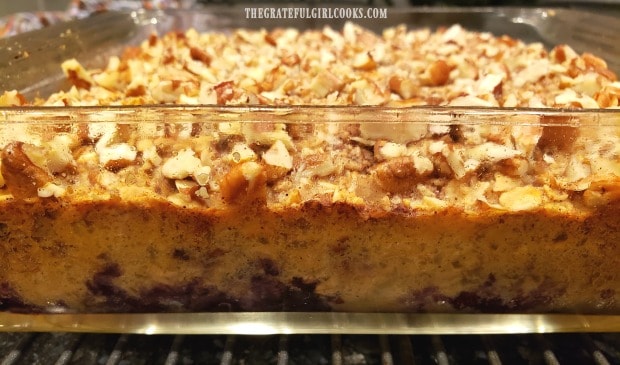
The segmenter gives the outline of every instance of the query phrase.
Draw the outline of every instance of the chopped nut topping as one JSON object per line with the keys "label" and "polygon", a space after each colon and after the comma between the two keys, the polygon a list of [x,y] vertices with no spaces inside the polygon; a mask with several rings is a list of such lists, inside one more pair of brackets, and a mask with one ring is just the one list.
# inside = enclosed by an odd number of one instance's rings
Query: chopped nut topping
{"label": "chopped nut topping", "polygon": [[323,71],[315,76],[310,84],[310,88],[318,98],[324,98],[329,94],[335,91],[339,91],[344,86],[343,82],[338,79],[335,75],[327,71]]}
{"label": "chopped nut topping", "polygon": [[20,198],[34,197],[38,195],[38,189],[53,181],[51,175],[46,171],[32,162],[24,150],[25,144],[21,142],[16,142],[6,146],[2,151],[1,164],[1,172],[7,187],[13,196]]}
{"label": "chopped nut topping", "polygon": [[202,62],[207,65],[211,64],[211,56],[210,56],[203,50],[196,47],[190,47],[190,55],[192,59],[198,61]]}
{"label": "chopped nut topping", "polygon": [[[432,124],[410,120],[386,124],[382,120],[344,123],[328,115],[322,120],[284,123],[278,118],[243,122],[230,119],[205,123],[195,120],[121,125],[113,122],[84,123],[73,133],[66,130],[42,134],[15,122],[1,135],[0,188],[17,198],[41,198],[70,199],[77,193],[120,195],[137,192],[124,185],[146,190],[180,206],[202,206],[262,204],[279,207],[313,201],[329,203],[342,202],[371,210],[422,209],[491,209],[516,211],[548,208],[551,203],[566,209],[586,209],[618,200],[617,183],[620,172],[620,135],[612,128],[582,128],[561,117],[524,116],[518,123],[464,123],[440,113]],[[45,106],[157,105],[163,103],[223,105],[366,105],[400,107],[423,105],[455,107],[556,108],[619,108],[620,83],[604,61],[591,53],[578,54],[567,45],[559,45],[547,53],[542,44],[527,44],[509,37],[469,31],[457,24],[447,28],[408,30],[404,25],[386,29],[379,35],[347,21],[341,31],[325,27],[319,30],[235,30],[230,35],[218,32],[200,34],[194,30],[151,36],[138,47],[130,48],[120,57],[112,57],[104,69],[86,70],[77,60],[67,60],[61,67],[74,86],[31,104]],[[0,95],[0,106],[29,105],[18,91],[7,91]]]}
{"label": "chopped nut topping", "polygon": [[13,91],[6,91],[2,94],[0,96],[0,106],[16,106],[25,105],[27,101],[26,100],[24,96],[19,93],[15,90],[11,90]]}
{"label": "chopped nut topping", "polygon": [[38,188],[37,192],[39,197],[44,198],[54,197],[58,198],[63,196],[65,193],[66,189],[63,187],[54,184],[50,182],[39,188]]}
{"label": "chopped nut topping", "polygon": [[230,156],[231,160],[236,163],[247,162],[245,161],[255,160],[257,157],[256,153],[247,145],[243,143],[238,143],[233,146]]}
{"label": "chopped nut topping", "polygon": [[389,142],[380,141],[375,144],[375,151],[376,149],[375,155],[381,160],[399,157],[403,156],[407,154],[407,149],[405,145]]}
{"label": "chopped nut topping", "polygon": [[117,138],[118,132],[116,129],[111,129],[104,132],[104,134],[100,137],[95,146],[95,150],[98,154],[100,163],[105,167],[114,171],[125,167],[130,164],[136,159],[137,153],[135,147],[127,143],[114,143],[115,138]]}
{"label": "chopped nut topping", "polygon": [[403,78],[396,76],[394,76],[389,79],[389,84],[390,90],[400,96],[404,99],[410,99],[415,95],[416,89],[414,82],[407,78]]}
{"label": "chopped nut topping", "polygon": [[205,186],[209,182],[211,175],[211,167],[207,166],[200,166],[196,168],[195,168],[192,174],[196,182],[201,186]]}
{"label": "chopped nut topping", "polygon": [[201,162],[199,158],[195,156],[195,153],[190,150],[186,149],[181,151],[175,156],[165,161],[162,167],[162,173],[166,178],[178,180],[184,179],[191,175],[201,166]]}
{"label": "chopped nut topping", "polygon": [[[76,86],[75,90],[55,94],[45,101],[45,105],[87,105],[176,103],[229,104],[285,104],[382,105],[407,106],[427,104],[436,105],[493,107],[553,107],[560,106],[581,108],[617,106],[617,95],[601,90],[618,79],[603,60],[589,53],[579,55],[567,45],[560,45],[547,53],[541,44],[527,44],[509,37],[468,31],[458,25],[431,31],[427,29],[408,30],[403,26],[387,29],[379,36],[347,21],[341,33],[328,27],[300,32],[294,29],[236,31],[230,36],[215,32],[199,34],[194,30],[151,37],[122,57],[111,59],[105,70],[85,70],[75,59],[63,63],[63,70]],[[18,99],[12,98],[11,104],[24,103]],[[222,57],[212,57],[216,50]],[[570,93],[575,90],[577,101]]]}
{"label": "chopped nut topping", "polygon": [[381,139],[391,141],[398,143],[405,143],[417,141],[425,137],[428,133],[428,126],[424,124],[408,123],[390,124],[388,125],[380,123],[365,123],[360,126],[360,132],[363,137],[370,140],[379,140]]}
{"label": "chopped nut topping", "polygon": [[240,164],[236,165],[224,176],[220,182],[220,187],[222,198],[226,201],[230,203],[260,198],[264,197],[265,177],[264,171],[260,164],[251,161]]}
{"label": "chopped nut topping", "polygon": [[293,166],[293,159],[286,148],[286,147],[282,141],[278,140],[264,153],[262,157],[265,162],[270,165],[275,166],[281,167],[290,170]]}
{"label": "chopped nut topping", "polygon": [[518,187],[501,194],[499,200],[500,204],[509,210],[512,211],[531,210],[541,206],[543,198],[542,190],[531,186],[526,186],[524,187]]}
{"label": "chopped nut topping", "polygon": [[64,72],[67,77],[77,88],[86,89],[88,90],[94,83],[90,73],[86,71],[78,61],[74,59],[66,61],[62,63],[62,68]]}
{"label": "chopped nut topping", "polygon": [[450,76],[450,66],[443,60],[437,60],[430,64],[426,70],[425,74],[422,76],[422,80],[426,85],[435,86],[441,86],[446,84]]}
{"label": "chopped nut topping", "polygon": [[377,165],[376,170],[376,180],[383,189],[389,192],[395,193],[413,190],[416,186],[418,181],[423,177],[431,173],[433,169],[428,164],[427,160],[408,157],[401,157],[388,160]]}
{"label": "chopped nut topping", "polygon": [[287,55],[281,59],[282,64],[283,64],[290,67],[293,66],[298,65],[300,62],[301,61],[299,56],[295,53],[293,53]]}
{"label": "chopped nut topping", "polygon": [[271,146],[277,141],[281,141],[287,148],[293,146],[292,140],[286,130],[286,125],[282,123],[270,124],[272,123],[244,123],[242,126],[242,132],[246,139],[248,144],[252,144],[256,143],[262,145]]}
{"label": "chopped nut topping", "polygon": [[353,61],[353,67],[356,69],[368,71],[375,69],[377,65],[369,51],[365,53],[361,53],[355,56],[354,60]]}

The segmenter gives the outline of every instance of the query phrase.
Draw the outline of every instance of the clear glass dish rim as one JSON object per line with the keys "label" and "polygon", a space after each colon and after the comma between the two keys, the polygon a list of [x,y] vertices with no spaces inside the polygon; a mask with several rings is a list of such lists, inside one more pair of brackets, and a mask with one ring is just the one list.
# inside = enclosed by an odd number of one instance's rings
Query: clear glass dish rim
{"label": "clear glass dish rim", "polygon": [[125,123],[173,123],[202,122],[206,123],[231,122],[327,123],[384,123],[445,124],[508,125],[515,126],[519,125],[589,127],[620,127],[620,109],[503,108],[423,106],[402,107],[368,106],[319,106],[309,105],[275,106],[251,105],[245,106],[189,105],[142,105],[140,106],[85,106],[53,107],[39,106],[17,107],[0,107],[0,124],[23,123],[34,125],[108,122]]}
{"label": "clear glass dish rim", "polygon": [[251,312],[173,313],[67,314],[25,314],[2,312],[0,316],[0,332],[80,332],[103,333],[152,334],[227,334],[250,335],[293,334],[441,334],[516,334],[539,333],[575,333],[616,332],[620,331],[620,315],[556,314],[485,314],[375,313],[309,312]]}

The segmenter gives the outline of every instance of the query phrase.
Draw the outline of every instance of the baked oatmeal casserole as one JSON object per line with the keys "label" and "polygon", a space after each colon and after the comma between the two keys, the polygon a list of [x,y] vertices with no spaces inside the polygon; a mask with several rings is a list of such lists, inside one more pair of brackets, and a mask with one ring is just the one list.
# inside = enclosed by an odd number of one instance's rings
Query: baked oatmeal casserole
{"label": "baked oatmeal casserole", "polygon": [[[10,107],[104,107],[101,113],[139,113],[142,105],[180,104],[176,118],[164,113],[159,121],[128,123],[77,120],[42,125],[5,122],[1,132],[0,249],[0,309],[12,311],[139,312],[176,311],[514,312],[619,313],[620,271],[617,258],[620,233],[620,131],[617,126],[582,126],[556,110],[573,116],[578,110],[619,108],[620,83],[604,61],[591,53],[578,53],[566,44],[547,50],[541,45],[453,26],[434,30],[393,27],[376,34],[349,22],[341,29],[298,30],[286,29],[199,33],[194,30],[156,35],[110,59],[104,69],[86,69],[74,58],[61,65],[72,88],[29,101],[15,90],[0,95],[0,105]],[[540,110],[487,124],[440,110],[465,110],[469,107]],[[212,120],[192,106],[248,106],[257,120]],[[433,122],[399,121],[382,124],[380,114],[425,106],[438,108]],[[277,112],[284,106],[303,106],[309,115],[296,121]],[[341,121],[351,110],[371,112],[378,120]]]}

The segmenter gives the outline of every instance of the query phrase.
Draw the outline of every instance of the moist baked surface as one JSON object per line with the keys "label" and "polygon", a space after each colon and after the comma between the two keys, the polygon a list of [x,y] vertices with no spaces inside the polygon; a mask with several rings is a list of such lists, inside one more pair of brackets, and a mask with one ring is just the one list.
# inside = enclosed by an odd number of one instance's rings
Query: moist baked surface
{"label": "moist baked surface", "polygon": [[[257,121],[202,121],[180,109],[176,117],[140,123],[65,121],[47,126],[6,123],[1,128],[0,253],[0,309],[17,311],[137,312],[150,311],[257,311],[520,312],[619,313],[620,270],[616,259],[620,237],[620,130],[615,125],[581,127],[562,117],[525,116],[522,123],[480,123],[451,119],[420,123],[338,122],[346,110],[337,110],[328,118],[305,123],[266,112]],[[87,106],[162,104],[257,105],[331,105],[524,107],[586,109],[618,108],[620,85],[604,61],[591,54],[578,54],[565,44],[547,52],[541,45],[466,30],[457,25],[436,31],[389,28],[379,36],[349,23],[341,30],[300,31],[288,29],[199,34],[193,30],[152,37],[100,69],[86,70],[74,59],[62,64],[73,88],[30,102],[13,90],[0,95],[0,105]]]}

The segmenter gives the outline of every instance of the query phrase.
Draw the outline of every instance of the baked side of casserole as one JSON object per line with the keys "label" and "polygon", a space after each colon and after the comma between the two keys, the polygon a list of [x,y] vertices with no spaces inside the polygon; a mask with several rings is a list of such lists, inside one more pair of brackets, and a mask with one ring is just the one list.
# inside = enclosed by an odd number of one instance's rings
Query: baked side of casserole
{"label": "baked side of casserole", "polygon": [[[259,121],[205,121],[183,113],[157,123],[88,122],[30,125],[8,122],[1,126],[0,253],[0,309],[14,311],[134,312],[165,311],[205,311],[510,312],[618,313],[620,284],[617,257],[620,228],[620,127],[612,126],[582,127],[565,118],[523,114],[523,123],[480,123],[441,118],[431,124],[408,121],[385,124],[369,120],[359,123],[338,121],[347,109],[335,109],[331,118],[304,123],[265,112]],[[261,105],[376,105],[398,107],[422,105],[491,107],[618,108],[620,84],[603,60],[561,45],[548,52],[540,45],[466,30],[457,25],[435,31],[393,27],[378,35],[349,23],[340,32],[329,28],[303,32],[287,29],[200,34],[194,31],[156,36],[110,60],[105,69],[88,70],[72,59],[62,65],[72,88],[29,103],[15,90],[0,95],[1,105],[82,106],[162,104]]]}

